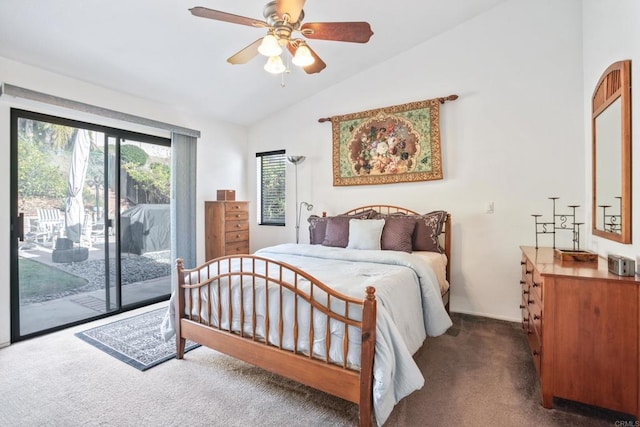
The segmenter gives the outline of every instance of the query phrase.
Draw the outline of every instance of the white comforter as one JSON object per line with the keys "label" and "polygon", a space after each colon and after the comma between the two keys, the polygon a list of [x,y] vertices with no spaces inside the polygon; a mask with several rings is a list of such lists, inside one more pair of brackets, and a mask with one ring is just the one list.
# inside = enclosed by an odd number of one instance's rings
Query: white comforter
{"label": "white comforter", "polygon": [[[374,369],[373,402],[377,421],[380,426],[386,421],[396,403],[409,394],[423,386],[424,379],[412,356],[421,346],[427,334],[434,337],[445,332],[452,324],[443,305],[436,275],[429,265],[411,254],[393,251],[374,251],[334,248],[317,245],[285,244],[259,250],[255,255],[282,261],[295,266],[310,274],[339,292],[358,298],[364,298],[366,286],[375,286],[378,305]],[[341,363],[341,336],[345,331],[332,328],[331,333],[333,337],[330,350],[330,358],[336,362]],[[347,357],[349,365],[359,365],[359,335],[349,333],[350,349]],[[172,302],[163,323],[162,330],[165,339],[170,339],[175,333],[173,322],[174,318]],[[324,332],[319,330],[313,344],[313,353],[324,357]],[[297,348],[308,351],[309,343],[301,336]],[[292,339],[289,335],[282,346],[292,348]],[[233,323],[233,328],[239,331],[240,323],[238,318]],[[277,331],[269,331],[270,340],[274,340],[277,335]],[[260,327],[255,333],[264,337],[264,332]],[[243,329],[250,332],[250,326],[247,321]],[[222,327],[227,327],[224,314]],[[300,319],[309,318],[301,314]],[[260,308],[256,302],[256,309]]]}

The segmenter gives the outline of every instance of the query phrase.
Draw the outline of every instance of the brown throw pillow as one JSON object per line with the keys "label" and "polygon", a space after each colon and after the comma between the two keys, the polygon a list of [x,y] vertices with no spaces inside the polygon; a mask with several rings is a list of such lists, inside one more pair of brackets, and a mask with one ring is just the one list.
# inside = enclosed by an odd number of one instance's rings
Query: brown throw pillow
{"label": "brown throw pillow", "polygon": [[413,237],[413,251],[428,251],[441,253],[445,252],[439,243],[438,237],[442,230],[446,216],[446,211],[434,211],[429,213],[415,217],[416,219],[416,225]]}
{"label": "brown throw pillow", "polygon": [[[315,215],[311,215],[308,217],[310,237],[310,244],[323,244],[325,237],[328,220],[335,217],[322,217]],[[336,217],[345,217],[349,219],[353,218],[360,219],[366,219],[370,218],[375,214],[375,210],[368,210],[352,215],[339,215]],[[346,238],[348,243],[348,219],[347,222],[347,229]]]}
{"label": "brown throw pillow", "polygon": [[316,215],[310,215],[308,218],[309,226],[310,240],[310,244],[314,245],[323,243],[326,231],[326,227],[328,218],[326,217],[320,217]]}
{"label": "brown throw pillow", "polygon": [[416,218],[412,216],[398,216],[390,215],[385,218],[385,225],[383,229],[381,241],[381,248],[384,250],[390,250],[401,251],[411,253],[413,245],[413,235],[416,224]]}
{"label": "brown throw pillow", "polygon": [[324,240],[322,246],[340,247],[344,248],[348,245],[349,237],[349,221],[354,217],[348,216],[329,217],[326,226],[326,231]]}

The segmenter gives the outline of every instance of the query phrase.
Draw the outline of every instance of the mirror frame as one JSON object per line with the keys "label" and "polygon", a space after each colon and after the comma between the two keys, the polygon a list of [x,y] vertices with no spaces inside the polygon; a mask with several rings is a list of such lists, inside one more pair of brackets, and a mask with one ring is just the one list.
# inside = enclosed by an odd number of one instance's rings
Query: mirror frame
{"label": "mirror frame", "polygon": [[[627,244],[631,243],[631,109],[630,60],[616,62],[609,66],[599,79],[592,97],[592,118],[591,122],[592,132],[592,234],[600,237]],[[596,228],[596,211],[598,207],[596,203],[596,117],[620,97],[621,102],[621,180],[621,206],[620,233],[603,230]]]}

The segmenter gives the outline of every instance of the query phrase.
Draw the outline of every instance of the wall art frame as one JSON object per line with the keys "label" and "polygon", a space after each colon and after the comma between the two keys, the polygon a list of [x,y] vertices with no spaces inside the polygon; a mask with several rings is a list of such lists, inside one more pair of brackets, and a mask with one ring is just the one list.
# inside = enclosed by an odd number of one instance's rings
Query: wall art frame
{"label": "wall art frame", "polygon": [[343,115],[319,120],[332,122],[332,130],[333,186],[383,184],[436,180],[443,179],[441,146],[439,122],[440,114],[440,105],[446,101],[458,99],[457,94],[444,98],[437,98]]}

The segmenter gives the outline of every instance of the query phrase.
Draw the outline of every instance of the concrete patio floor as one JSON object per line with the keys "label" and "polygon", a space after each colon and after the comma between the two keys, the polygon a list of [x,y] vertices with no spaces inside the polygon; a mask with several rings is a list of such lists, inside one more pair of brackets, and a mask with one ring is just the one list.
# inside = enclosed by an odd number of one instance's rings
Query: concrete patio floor
{"label": "concrete patio floor", "polygon": [[[20,306],[20,335],[26,335],[35,332],[99,316],[108,312],[106,304],[106,292],[104,288],[70,295],[46,301],[30,303]],[[122,300],[123,306],[157,298],[165,292],[170,293],[170,276],[165,276],[122,286]],[[51,249],[40,245],[20,249],[19,256],[55,267],[58,265],[52,261]],[[89,248],[89,260],[104,259],[104,243],[96,243]],[[109,244],[109,250],[111,254],[115,254],[114,244]],[[111,299],[115,298],[115,290],[111,289]],[[113,311],[114,303],[112,299],[110,306]],[[122,257],[128,256],[125,252]]]}

